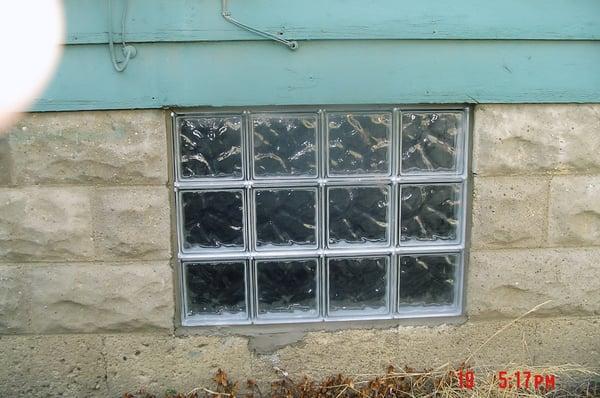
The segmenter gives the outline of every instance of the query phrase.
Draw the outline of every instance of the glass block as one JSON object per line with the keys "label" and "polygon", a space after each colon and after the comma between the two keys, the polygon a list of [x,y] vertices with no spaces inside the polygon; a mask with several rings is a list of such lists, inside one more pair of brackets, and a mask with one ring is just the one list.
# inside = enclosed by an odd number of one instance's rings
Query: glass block
{"label": "glass block", "polygon": [[434,185],[406,185],[401,187],[401,226],[400,237],[402,242],[413,241],[431,242],[440,241],[457,241],[459,230],[459,208],[461,204],[461,188],[459,184],[436,184]]}
{"label": "glass block", "polygon": [[257,247],[302,245],[307,246],[316,246],[316,189],[285,188],[283,189],[266,189],[256,190],[255,198],[256,214],[256,243]]}
{"label": "glass block", "polygon": [[402,141],[401,166],[403,174],[414,174],[432,172],[457,172],[459,152],[458,144],[462,129],[463,114],[456,112],[411,112],[402,114]]}
{"label": "glass block", "polygon": [[232,190],[225,190],[221,191],[187,191],[182,193],[183,211],[183,250],[209,248],[234,247],[244,248],[244,227],[243,195],[242,191]]}
{"label": "glass block", "polygon": [[459,254],[444,254],[442,255],[431,255],[403,256],[400,258],[399,291],[399,306],[410,306],[451,305],[454,303],[455,287],[457,280],[457,274],[456,272],[459,261]]}
{"label": "glass block", "polygon": [[330,246],[361,243],[387,244],[389,235],[388,218],[389,189],[387,186],[375,187],[328,187],[328,241]]}
{"label": "glass block", "polygon": [[360,258],[332,258],[328,260],[329,296],[329,314],[336,316],[343,315],[350,315],[358,313],[371,314],[387,313],[387,271],[388,257],[362,257]]}
{"label": "glass block", "polygon": [[327,115],[329,175],[380,174],[389,175],[390,161],[391,113],[332,113]]}
{"label": "glass block", "polygon": [[318,315],[317,304],[317,259],[301,260],[257,261],[258,314],[269,316],[289,316],[293,317],[314,316]]}
{"label": "glass block", "polygon": [[309,176],[316,177],[317,173],[316,159],[317,147],[317,115],[255,115],[252,119],[254,149],[254,172],[257,177],[290,176]]}
{"label": "glass block", "polygon": [[247,318],[247,313],[245,275],[245,262],[223,262],[186,264],[185,272],[187,299],[187,311],[186,316],[220,316],[230,318]]}
{"label": "glass block", "polygon": [[206,177],[219,177],[242,178],[242,118],[238,116],[227,116],[225,117],[210,117],[182,118],[178,119],[178,123],[180,155],[180,174],[183,179]]}

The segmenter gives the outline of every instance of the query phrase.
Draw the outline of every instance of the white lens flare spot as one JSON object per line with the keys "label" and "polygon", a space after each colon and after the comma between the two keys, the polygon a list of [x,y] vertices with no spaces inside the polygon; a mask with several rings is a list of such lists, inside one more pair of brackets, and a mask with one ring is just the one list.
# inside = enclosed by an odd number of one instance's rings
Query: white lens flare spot
{"label": "white lens flare spot", "polygon": [[64,40],[65,28],[62,1],[58,0],[20,0],[0,2],[0,38],[0,53],[4,55],[0,68],[0,132],[18,117],[18,113],[26,110],[30,105],[41,93],[51,78],[60,58],[61,50],[61,44]]}

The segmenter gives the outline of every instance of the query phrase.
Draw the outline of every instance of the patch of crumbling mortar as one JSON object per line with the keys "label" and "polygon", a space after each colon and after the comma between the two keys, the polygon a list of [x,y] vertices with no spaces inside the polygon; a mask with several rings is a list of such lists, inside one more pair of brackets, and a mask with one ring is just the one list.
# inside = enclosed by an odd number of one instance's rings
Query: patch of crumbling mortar
{"label": "patch of crumbling mortar", "polygon": [[306,335],[304,332],[286,332],[284,333],[268,334],[252,336],[248,337],[248,347],[251,352],[260,355],[267,355],[272,354],[278,350],[291,345],[297,345],[295,344],[304,345],[303,340]]}

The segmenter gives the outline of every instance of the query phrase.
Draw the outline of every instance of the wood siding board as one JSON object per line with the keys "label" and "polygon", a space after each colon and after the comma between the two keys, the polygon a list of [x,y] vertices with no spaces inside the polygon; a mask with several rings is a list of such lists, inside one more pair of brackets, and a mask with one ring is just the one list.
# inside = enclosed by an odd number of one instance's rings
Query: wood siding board
{"label": "wood siding board", "polygon": [[137,44],[139,54],[122,74],[113,70],[106,45],[67,45],[57,74],[46,91],[31,109],[35,111],[133,108],[157,108],[167,106],[218,106],[339,103],[475,103],[600,102],[600,41],[531,41],[375,40],[350,41],[305,41],[297,52],[292,52],[279,44],[263,41],[240,42]]}
{"label": "wood siding board", "polygon": [[[493,2],[477,0],[458,0],[450,3],[445,0],[412,1],[402,0],[230,0],[230,9],[236,18],[254,27],[274,33],[280,33],[282,37],[299,40],[364,39],[496,39],[519,40],[543,39],[552,40],[600,40],[600,0],[506,0]],[[220,15],[220,0],[130,0],[127,24],[127,40],[133,42],[164,42],[260,40],[262,39],[227,22]],[[107,13],[105,1],[91,0],[65,0],[67,27],[66,43],[71,44],[107,43]],[[114,0],[113,30],[120,37],[120,18],[123,2]]]}

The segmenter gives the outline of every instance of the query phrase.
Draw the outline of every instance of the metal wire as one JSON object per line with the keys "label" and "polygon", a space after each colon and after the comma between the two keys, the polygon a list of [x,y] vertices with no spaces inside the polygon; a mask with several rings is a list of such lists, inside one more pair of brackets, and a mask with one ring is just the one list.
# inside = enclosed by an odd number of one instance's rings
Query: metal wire
{"label": "metal wire", "polygon": [[107,0],[108,12],[108,33],[109,49],[113,66],[117,72],[123,72],[127,67],[131,58],[135,57],[137,52],[134,46],[128,45],[125,40],[125,26],[129,1],[125,0],[125,3],[122,15],[121,24],[121,49],[124,59],[122,60],[117,60],[116,52],[114,46],[112,27],[112,0]]}
{"label": "metal wire", "polygon": [[222,10],[222,15],[224,19],[233,24],[241,28],[258,35],[275,41],[281,43],[285,45],[292,50],[298,49],[298,45],[297,41],[292,41],[284,39],[268,32],[263,31],[245,24],[232,17],[230,12],[228,8],[228,0],[221,0]]}

